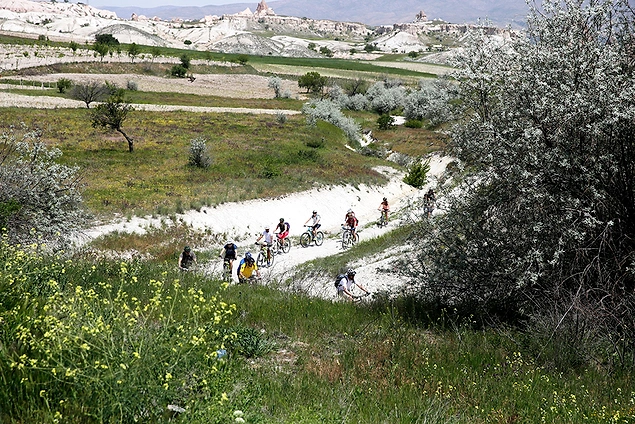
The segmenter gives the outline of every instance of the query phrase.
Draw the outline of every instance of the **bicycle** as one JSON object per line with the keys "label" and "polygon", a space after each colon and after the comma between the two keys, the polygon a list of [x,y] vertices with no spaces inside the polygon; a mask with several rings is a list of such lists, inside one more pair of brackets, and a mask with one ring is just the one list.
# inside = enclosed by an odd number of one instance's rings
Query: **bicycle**
{"label": "bicycle", "polygon": [[380,217],[377,224],[380,227],[386,226],[388,223],[387,217],[388,211],[386,210],[380,210]]}
{"label": "bicycle", "polygon": [[313,233],[313,226],[306,225],[307,229],[300,237],[300,245],[303,247],[307,247],[312,243],[310,242],[315,242],[315,246],[321,246],[323,242],[324,236],[323,231],[317,230],[314,237]]}
{"label": "bicycle", "polygon": [[423,210],[426,218],[428,218],[432,216],[432,213],[435,208],[435,202],[432,200],[427,200],[424,202],[424,206]]}
{"label": "bicycle", "polygon": [[350,247],[359,241],[359,236],[357,230],[353,235],[353,228],[346,226],[342,226],[342,236],[341,241],[343,250]]}
{"label": "bicycle", "polygon": [[223,262],[223,281],[230,282],[232,281],[232,267],[231,260],[227,258],[225,258]]}
{"label": "bicycle", "polygon": [[366,297],[371,295],[371,293],[363,293],[365,294],[357,295],[353,295],[352,297],[352,301],[355,303],[359,303],[363,302]]}
{"label": "bicycle", "polygon": [[[273,249],[266,243],[260,243],[260,251],[257,256],[256,263],[259,267],[265,267],[265,266],[269,267],[273,265],[275,256],[275,249]],[[269,262],[267,259],[268,253],[269,251]]]}
{"label": "bicycle", "polygon": [[254,284],[259,282],[263,279],[262,278],[255,275],[253,275],[247,278],[241,277],[239,275],[238,282],[239,284],[250,283],[250,284]]}
{"label": "bicycle", "polygon": [[286,237],[282,240],[278,238],[275,243],[275,248],[276,254],[284,253],[288,253],[290,251],[291,247],[291,242],[289,238],[290,237]]}

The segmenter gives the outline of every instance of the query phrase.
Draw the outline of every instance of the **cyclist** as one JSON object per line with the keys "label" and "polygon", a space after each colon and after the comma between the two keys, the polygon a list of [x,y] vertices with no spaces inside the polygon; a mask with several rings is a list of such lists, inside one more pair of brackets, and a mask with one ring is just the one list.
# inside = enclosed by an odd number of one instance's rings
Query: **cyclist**
{"label": "cyclist", "polygon": [[320,228],[321,224],[320,223],[320,219],[321,219],[316,210],[313,210],[311,217],[306,221],[304,225],[305,225],[310,221],[312,221],[312,226],[311,224],[313,237],[315,237],[317,229]]}
{"label": "cyclist", "polygon": [[379,206],[378,210],[384,215],[385,220],[386,224],[388,221],[389,205],[386,197],[385,196]]}
{"label": "cyclist", "polygon": [[237,256],[236,254],[237,250],[237,246],[232,240],[228,240],[223,247],[219,253],[219,257],[223,257],[223,251],[224,253],[224,262],[228,263],[230,272],[233,268],[233,263]]}
{"label": "cyclist", "polygon": [[351,291],[354,285],[365,292],[366,294],[370,294],[368,290],[362,286],[362,285],[355,281],[355,277],[356,273],[354,269],[350,269],[344,274],[338,275],[337,280],[335,284],[336,286],[338,296],[344,297],[352,302],[355,298]]}
{"label": "cyclist", "polygon": [[239,277],[240,273],[240,270],[243,264],[251,258],[252,259],[254,259],[250,251],[246,252],[244,257],[240,260],[239,264],[236,270],[237,277]]}
{"label": "cyclist", "polygon": [[269,232],[270,229],[269,226],[266,226],[263,233],[260,235],[256,241],[256,244],[259,244],[260,240],[264,238],[264,239],[263,243],[267,246],[266,250],[267,254],[267,265],[269,266],[271,262],[271,249],[270,249],[273,243],[273,240],[272,233]]}
{"label": "cyclist", "polygon": [[190,267],[193,264],[197,265],[196,255],[191,250],[190,246],[185,246],[183,251],[180,255],[178,261],[178,265],[179,269],[187,271]]}
{"label": "cyclist", "polygon": [[239,268],[238,275],[239,283],[243,283],[254,279],[254,272],[256,278],[260,279],[260,273],[257,266],[256,262],[252,255],[249,253],[245,255],[245,261],[241,264]]}
{"label": "cyclist", "polygon": [[424,196],[424,204],[425,208],[426,216],[429,217],[431,216],[434,209],[435,208],[436,196],[433,189],[431,187],[426,194]]}
{"label": "cyclist", "polygon": [[350,229],[353,239],[354,240],[356,240],[357,235],[356,234],[356,230],[359,222],[355,215],[354,211],[351,209],[349,209],[345,217],[345,221],[344,225],[349,229]]}
{"label": "cyclist", "polygon": [[290,224],[287,222],[285,222],[284,218],[280,218],[278,223],[274,231],[278,231],[277,236],[277,241],[280,248],[282,248],[282,244],[285,238],[288,237],[290,228]]}

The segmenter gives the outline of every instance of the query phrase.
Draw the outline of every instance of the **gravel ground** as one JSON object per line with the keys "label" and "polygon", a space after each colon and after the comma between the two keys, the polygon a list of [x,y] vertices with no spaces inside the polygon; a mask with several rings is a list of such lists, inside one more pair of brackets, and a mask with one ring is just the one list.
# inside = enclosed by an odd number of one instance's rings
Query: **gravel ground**
{"label": "gravel ground", "polygon": [[[75,83],[100,82],[107,81],[121,87],[126,87],[129,80],[136,83],[139,90],[155,92],[177,92],[185,94],[210,95],[225,97],[250,99],[257,98],[273,98],[273,90],[268,87],[268,77],[252,75],[227,75],[211,74],[197,75],[194,82],[184,79],[151,76],[120,74],[49,74],[36,76],[22,76],[21,81],[36,81],[46,83],[53,83],[62,78],[68,78]],[[0,107],[49,108],[84,108],[85,104],[79,101],[46,96],[31,96],[21,95],[0,91]],[[290,115],[299,113],[298,111],[277,109],[226,108],[216,107],[208,107],[161,105],[134,105],[137,110],[168,111],[180,110],[198,112],[270,113],[268,114],[284,113]],[[283,87],[299,98],[297,83],[290,81],[285,81]],[[3,84],[0,77],[0,90],[17,87],[14,85]],[[28,85],[23,88],[33,88]]]}
{"label": "gravel ground", "polygon": [[[211,95],[215,96],[248,99],[273,98],[274,94],[273,89],[268,87],[268,77],[255,75],[199,74],[195,75],[196,80],[191,83],[188,79],[126,74],[58,74],[51,74],[19,77],[25,81],[35,81],[48,83],[55,82],[62,78],[68,78],[75,83],[100,82],[107,81],[121,87],[126,87],[129,81],[136,83],[139,90],[154,92],[177,92],[185,94]],[[288,90],[293,97],[300,97],[299,87],[295,81],[283,81],[283,91]]]}

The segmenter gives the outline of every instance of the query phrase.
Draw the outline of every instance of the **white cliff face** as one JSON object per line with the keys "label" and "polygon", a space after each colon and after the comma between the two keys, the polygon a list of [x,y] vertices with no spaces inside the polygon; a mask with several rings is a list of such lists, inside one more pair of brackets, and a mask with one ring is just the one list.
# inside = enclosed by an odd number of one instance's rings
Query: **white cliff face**
{"label": "white cliff face", "polygon": [[[206,16],[198,22],[188,22],[178,19],[169,22],[154,18],[133,15],[130,19],[121,19],[113,12],[101,10],[85,4],[58,2],[38,2],[27,0],[0,0],[0,31],[35,38],[43,36],[52,41],[74,41],[80,43],[93,43],[97,34],[109,33],[121,42],[199,50],[215,50],[231,53],[310,57],[320,56],[319,49],[326,46],[337,57],[349,57],[351,50],[356,50],[360,59],[369,36],[374,38],[375,47],[384,52],[405,52],[426,50],[428,37],[422,35],[431,33],[462,34],[469,29],[464,25],[457,25],[423,20],[424,12],[419,12],[415,23],[385,26],[374,29],[360,23],[343,22],[274,15],[274,11],[262,0],[257,5],[255,13],[248,8],[238,14],[218,16]],[[316,48],[308,49],[309,43],[315,44]]]}

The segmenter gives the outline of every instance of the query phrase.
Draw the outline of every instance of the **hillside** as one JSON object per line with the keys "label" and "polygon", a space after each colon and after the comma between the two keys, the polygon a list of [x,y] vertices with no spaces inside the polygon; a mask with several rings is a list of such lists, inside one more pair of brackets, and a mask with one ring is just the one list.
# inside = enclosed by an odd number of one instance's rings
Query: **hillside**
{"label": "hillside", "polygon": [[[459,44],[461,39],[470,28],[469,24],[452,24],[439,20],[431,20],[421,11],[412,12],[408,23],[393,24],[374,28],[362,23],[279,15],[263,1],[254,5],[254,11],[248,8],[230,15],[206,15],[190,21],[179,18],[164,20],[154,15],[132,14],[127,20],[110,11],[102,10],[80,3],[44,3],[25,0],[0,0],[0,33],[46,39],[53,41],[74,41],[81,44],[94,42],[95,37],[100,34],[111,34],[121,43],[217,52],[290,57],[328,57],[372,60],[387,53],[427,52],[445,50]],[[492,28],[491,32],[505,35],[508,31]]]}

